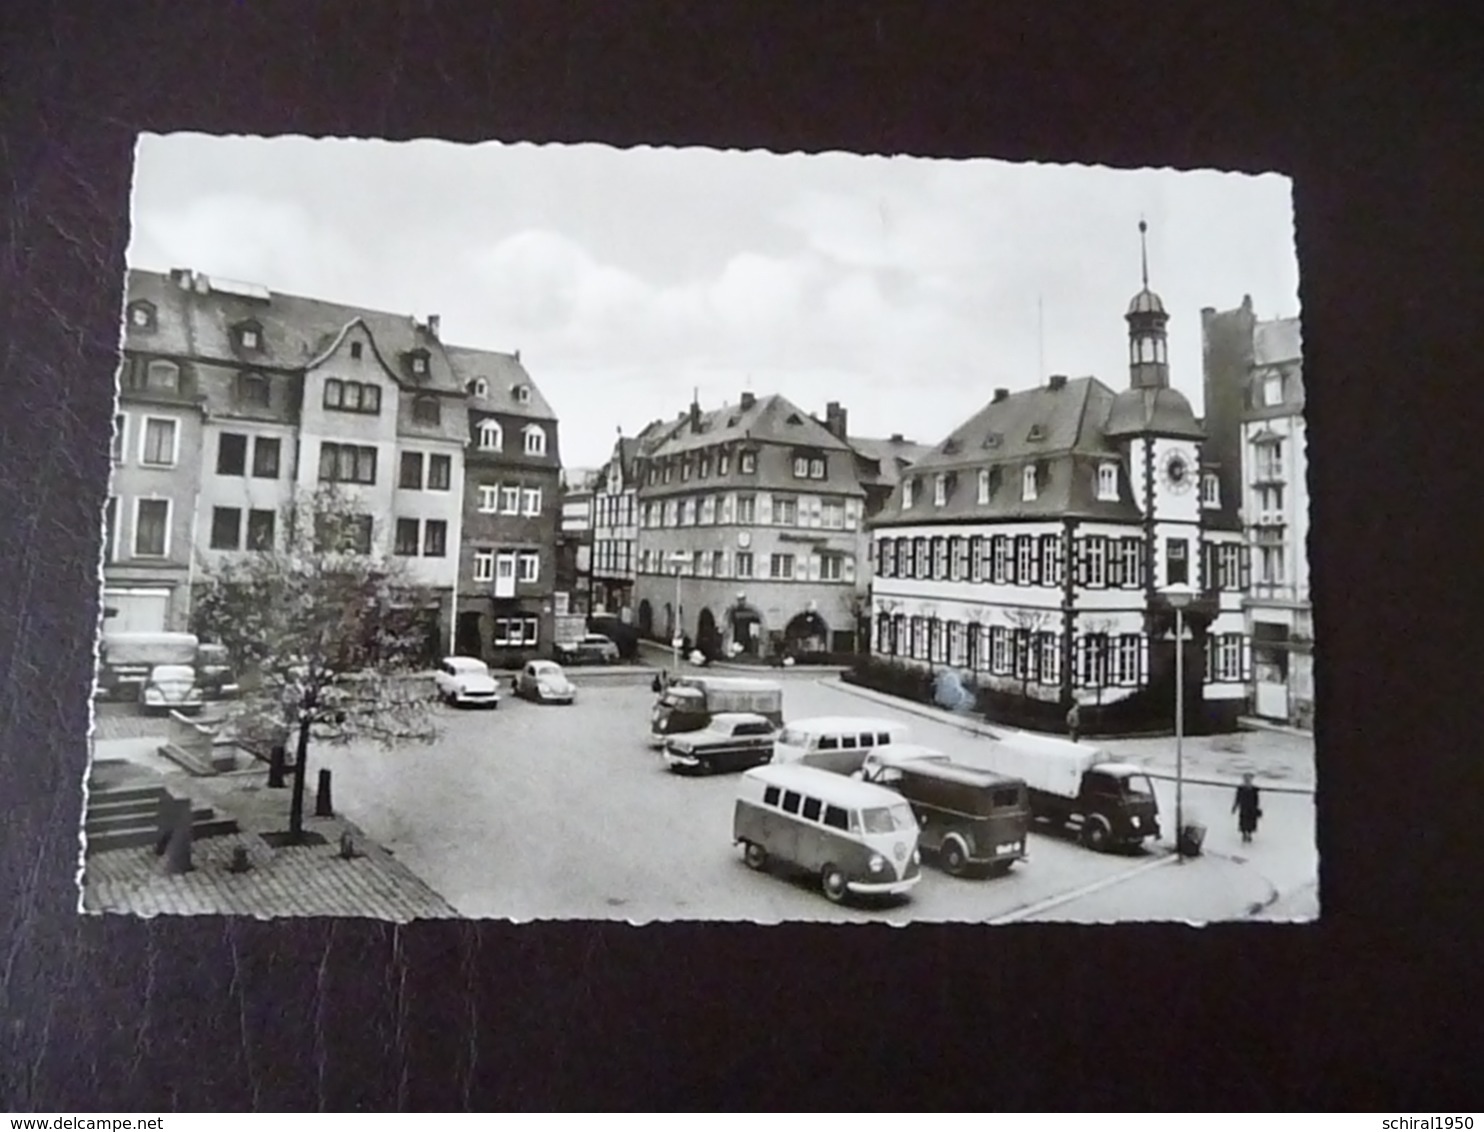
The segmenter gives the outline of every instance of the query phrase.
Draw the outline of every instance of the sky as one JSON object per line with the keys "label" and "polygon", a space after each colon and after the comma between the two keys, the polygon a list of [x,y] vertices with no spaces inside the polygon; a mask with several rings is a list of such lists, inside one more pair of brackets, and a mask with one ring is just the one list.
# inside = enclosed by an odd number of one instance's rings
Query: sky
{"label": "sky", "polygon": [[564,145],[144,135],[137,146],[128,265],[158,271],[186,267],[283,292],[417,316],[439,315],[447,343],[519,353],[558,416],[563,465],[591,469],[609,459],[616,436],[680,413],[697,393],[703,409],[736,402],[743,391],[780,394],[821,417],[829,400],[847,408],[850,434],[937,442],[989,401],[995,388],[1028,389],[1053,374],[1095,375],[1116,390],[1128,385],[1126,304],[1142,285],[1139,220],[1147,220],[1149,282],[1169,311],[1171,382],[1202,412],[1200,309],[1236,307],[1250,294],[1259,319],[1300,314],[1290,180],[1284,176],[857,155]]}

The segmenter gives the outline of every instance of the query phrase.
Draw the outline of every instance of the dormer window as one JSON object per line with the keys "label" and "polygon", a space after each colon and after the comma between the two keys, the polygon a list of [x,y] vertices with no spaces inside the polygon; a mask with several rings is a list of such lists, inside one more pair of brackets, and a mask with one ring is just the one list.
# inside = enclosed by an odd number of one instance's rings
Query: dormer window
{"label": "dormer window", "polygon": [[982,505],[990,503],[992,493],[990,469],[984,468],[977,472],[977,502]]}
{"label": "dormer window", "polygon": [[902,485],[902,505],[904,510],[913,508],[915,500],[915,479],[905,479]]}
{"label": "dormer window", "polygon": [[479,423],[477,431],[477,442],[479,449],[487,451],[500,451],[503,447],[503,431],[498,422],[492,419],[487,419]]}
{"label": "dormer window", "polygon": [[724,451],[719,454],[717,464],[717,472],[718,476],[725,476],[729,474],[730,468],[730,454]]}
{"label": "dormer window", "polygon": [[250,321],[237,324],[233,329],[236,344],[239,349],[254,351],[261,349],[261,325],[254,321]]}
{"label": "dormer window", "polygon": [[810,478],[817,479],[822,479],[826,478],[826,461],[822,458],[812,458],[810,461],[810,466],[809,470]]}
{"label": "dormer window", "polygon": [[439,425],[441,418],[441,406],[437,397],[429,395],[421,395],[414,399],[412,409],[412,418],[415,423],[427,425]]}
{"label": "dormer window", "polygon": [[489,390],[488,380],[479,377],[473,384],[473,392],[476,397],[481,398],[487,397]]}
{"label": "dormer window", "polygon": [[416,377],[421,378],[427,375],[429,367],[429,354],[424,350],[419,349],[409,352],[408,361],[410,372]]}
{"label": "dormer window", "polygon": [[808,478],[808,466],[809,462],[807,456],[796,456],[793,461],[793,474],[795,478]]}
{"label": "dormer window", "polygon": [[1097,497],[1099,501],[1117,501],[1119,496],[1118,489],[1118,466],[1114,463],[1102,463],[1097,470]]}
{"label": "dormer window", "polygon": [[1032,425],[1027,435],[1027,441],[1032,442],[1039,442],[1045,440],[1045,429],[1041,424],[1037,423]]}
{"label": "dormer window", "polygon": [[934,506],[941,507],[945,505],[947,501],[948,489],[948,483],[946,474],[940,474],[935,477],[934,484]]}
{"label": "dormer window", "polygon": [[517,403],[524,404],[528,404],[530,400],[530,390],[528,386],[523,384],[518,384],[512,387],[512,393]]}
{"label": "dormer window", "polygon": [[1262,406],[1267,407],[1274,407],[1280,405],[1283,399],[1283,384],[1281,375],[1274,374],[1265,378],[1262,384]]}
{"label": "dormer window", "polygon": [[150,391],[175,394],[180,392],[180,366],[172,361],[158,359],[148,362],[145,373],[144,388]]}
{"label": "dormer window", "polygon": [[958,438],[950,438],[943,443],[942,452],[949,455],[956,454],[961,450],[961,443]]}
{"label": "dormer window", "polygon": [[704,479],[710,477],[711,465],[711,461],[709,456],[704,456],[700,458],[699,467],[699,476]]}
{"label": "dormer window", "polygon": [[129,323],[135,329],[143,331],[155,330],[156,320],[156,309],[152,303],[141,301],[131,305],[129,309]]}
{"label": "dormer window", "polygon": [[248,372],[239,375],[237,386],[238,399],[243,405],[261,408],[269,408],[271,403],[271,387],[268,379],[264,374]]}
{"label": "dormer window", "polygon": [[523,450],[526,455],[533,456],[545,456],[547,451],[547,439],[545,431],[539,426],[533,424],[525,427],[524,432]]}
{"label": "dormer window", "polygon": [[1038,496],[1038,481],[1037,470],[1034,464],[1024,466],[1022,474],[1022,501],[1028,502],[1035,501]]}
{"label": "dormer window", "polygon": [[744,474],[752,474],[756,472],[756,453],[751,451],[743,451],[739,457],[739,471]]}
{"label": "dormer window", "polygon": [[790,413],[786,419],[786,424],[798,426],[803,424],[802,418],[796,413]]}
{"label": "dormer window", "polygon": [[998,448],[1002,442],[1002,435],[995,432],[988,433],[983,442],[983,448],[990,449]]}

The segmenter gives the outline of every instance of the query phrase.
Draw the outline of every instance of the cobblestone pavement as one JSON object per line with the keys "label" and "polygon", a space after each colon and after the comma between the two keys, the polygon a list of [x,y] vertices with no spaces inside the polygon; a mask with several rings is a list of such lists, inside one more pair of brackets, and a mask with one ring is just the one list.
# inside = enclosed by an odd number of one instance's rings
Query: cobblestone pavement
{"label": "cobblestone pavement", "polygon": [[[121,763],[111,756],[132,757],[126,776],[142,785],[159,785],[237,820],[243,832],[196,841],[192,847],[192,872],[170,875],[152,847],[111,850],[88,855],[83,873],[83,911],[151,916],[162,914],[238,914],[266,918],[282,916],[368,916],[396,922],[453,916],[456,912],[431,888],[344,818],[306,818],[305,828],[324,837],[324,844],[273,848],[259,835],[288,828],[289,790],[266,788],[266,770],[203,778],[157,770],[159,763],[134,740],[95,743],[95,757],[115,772]],[[236,874],[228,868],[239,845],[247,850],[251,871]],[[359,856],[344,860],[340,853],[341,834],[349,831]],[[312,815],[314,802],[312,782],[305,808]]]}
{"label": "cobblestone pavement", "polygon": [[[1259,787],[1313,791],[1315,784],[1314,747],[1312,737],[1265,729],[1255,729],[1228,735],[1186,737],[1182,743],[1185,778],[1192,781],[1202,780],[1233,786],[1243,773],[1252,773]],[[937,720],[973,733],[991,736],[1007,730],[974,717],[916,703],[835,680],[830,685],[853,696],[921,717]],[[1146,767],[1150,773],[1167,778],[1176,772],[1176,747],[1172,737],[1088,740],[1120,758]]]}

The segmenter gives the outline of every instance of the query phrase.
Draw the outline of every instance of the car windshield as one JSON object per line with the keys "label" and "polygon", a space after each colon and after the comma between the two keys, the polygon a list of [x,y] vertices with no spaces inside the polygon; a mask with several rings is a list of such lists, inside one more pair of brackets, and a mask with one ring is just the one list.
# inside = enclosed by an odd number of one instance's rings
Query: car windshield
{"label": "car windshield", "polygon": [[188,666],[176,665],[162,665],[154,668],[152,672],[152,679],[159,681],[178,681],[182,680],[193,681],[195,676],[194,669]]}
{"label": "car windshield", "polygon": [[916,824],[910,806],[904,804],[887,807],[868,808],[862,811],[863,831],[868,834],[882,834],[915,828]]}
{"label": "car windshield", "polygon": [[1151,782],[1145,774],[1135,773],[1127,776],[1121,780],[1124,793],[1137,796],[1153,796],[1154,792]]}
{"label": "car windshield", "polygon": [[453,668],[456,673],[463,675],[488,675],[488,666],[479,660],[466,659],[454,662]]}

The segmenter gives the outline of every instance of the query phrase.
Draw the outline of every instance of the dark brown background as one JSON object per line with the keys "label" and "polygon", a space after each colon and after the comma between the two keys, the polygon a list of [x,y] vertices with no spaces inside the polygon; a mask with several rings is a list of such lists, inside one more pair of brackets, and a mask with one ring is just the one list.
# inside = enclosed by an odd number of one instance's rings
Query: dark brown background
{"label": "dark brown background", "polygon": [[[553,3],[14,3],[4,5],[0,159],[0,808],[0,1110],[852,1107],[1430,1109],[1478,1105],[1480,840],[1479,482],[1480,223],[1480,28],[1437,4],[1378,19],[1354,4]],[[376,922],[82,919],[72,909],[98,554],[134,133],[142,129],[761,147],[1285,171],[1295,176],[1312,455],[1314,600],[1318,627],[1323,921],[1320,926],[915,928],[445,924],[393,928]]]}

